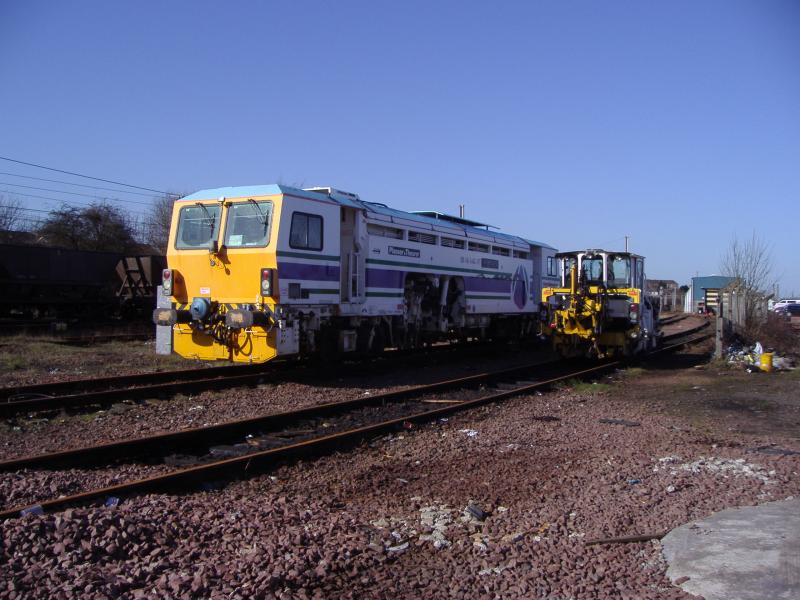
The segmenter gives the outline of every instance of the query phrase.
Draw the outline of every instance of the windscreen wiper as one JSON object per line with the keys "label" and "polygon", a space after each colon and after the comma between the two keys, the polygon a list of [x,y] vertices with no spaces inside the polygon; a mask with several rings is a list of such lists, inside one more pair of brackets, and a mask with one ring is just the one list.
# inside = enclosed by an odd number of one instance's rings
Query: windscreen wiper
{"label": "windscreen wiper", "polygon": [[260,216],[258,218],[261,225],[266,225],[267,221],[267,214],[262,211],[258,202],[253,199],[248,199],[248,202],[252,203],[255,207]]}
{"label": "windscreen wiper", "polygon": [[196,205],[200,207],[204,212],[206,216],[206,218],[211,224],[213,228],[213,226],[215,222],[215,216],[212,216],[206,205],[200,202],[196,202]]}

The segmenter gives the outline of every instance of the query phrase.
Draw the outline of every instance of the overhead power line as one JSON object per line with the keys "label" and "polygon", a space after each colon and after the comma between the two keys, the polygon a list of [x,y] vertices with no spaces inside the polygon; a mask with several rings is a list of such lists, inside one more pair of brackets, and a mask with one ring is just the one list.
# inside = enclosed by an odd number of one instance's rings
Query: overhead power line
{"label": "overhead power line", "polygon": [[88,194],[79,192],[56,190],[58,189],[44,188],[6,182],[0,182],[0,185],[9,185],[22,188],[43,191],[79,196],[109,200],[114,200],[120,202],[148,206],[148,207],[153,205],[151,203],[133,200],[114,198],[109,198],[100,196],[97,194]]}
{"label": "overhead power line", "polygon": [[[28,179],[53,183],[57,183],[92,189],[144,196],[148,197],[152,197],[152,194],[148,193],[112,188],[108,188],[59,180],[55,180],[20,174],[0,171],[0,175],[5,175]],[[11,184],[15,186],[19,184]]]}
{"label": "overhead power line", "polygon": [[0,156],[0,160],[2,160],[33,167],[53,171],[103,182],[157,193],[172,196],[176,196],[176,194],[154,189],[120,182],[82,174],[46,166],[27,162],[11,158]]}
{"label": "overhead power line", "polygon": [[[4,192],[30,198],[42,199],[59,203],[63,205],[72,206],[80,206],[82,207],[91,206],[91,204],[82,203],[74,201],[70,202],[66,200],[19,192],[12,190],[0,189],[0,192]],[[147,218],[146,214],[141,213],[130,210],[130,213],[139,217]]]}
{"label": "overhead power line", "polygon": [[47,210],[43,209],[36,209],[23,207],[19,207],[18,210],[28,212],[34,212],[50,214],[52,211]]}

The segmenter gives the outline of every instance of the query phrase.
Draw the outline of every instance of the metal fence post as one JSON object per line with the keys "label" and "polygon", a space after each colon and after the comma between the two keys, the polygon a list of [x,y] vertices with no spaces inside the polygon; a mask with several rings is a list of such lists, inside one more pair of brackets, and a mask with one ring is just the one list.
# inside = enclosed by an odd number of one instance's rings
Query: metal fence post
{"label": "metal fence post", "polygon": [[714,338],[714,358],[722,358],[722,337],[725,331],[725,320],[723,308],[726,308],[721,299],[720,300],[717,312],[717,317],[714,324],[715,325]]}

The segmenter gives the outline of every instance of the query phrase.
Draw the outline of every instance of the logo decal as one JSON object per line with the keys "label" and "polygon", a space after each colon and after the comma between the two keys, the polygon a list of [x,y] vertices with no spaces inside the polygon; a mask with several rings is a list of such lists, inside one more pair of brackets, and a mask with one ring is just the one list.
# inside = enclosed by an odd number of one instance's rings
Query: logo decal
{"label": "logo decal", "polygon": [[390,255],[407,257],[412,258],[420,258],[420,250],[416,249],[400,247],[392,246],[388,246],[388,254]]}
{"label": "logo decal", "polygon": [[528,276],[527,271],[524,266],[519,266],[516,270],[512,278],[511,291],[512,298],[515,304],[519,309],[523,309],[526,305],[528,294]]}

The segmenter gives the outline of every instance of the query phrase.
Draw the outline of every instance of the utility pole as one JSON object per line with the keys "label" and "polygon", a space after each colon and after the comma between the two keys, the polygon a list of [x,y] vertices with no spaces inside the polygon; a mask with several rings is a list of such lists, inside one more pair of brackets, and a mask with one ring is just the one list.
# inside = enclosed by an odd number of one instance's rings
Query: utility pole
{"label": "utility pole", "polygon": [[625,251],[627,254],[629,246],[628,241],[630,236],[626,235],[624,236],[625,242]]}

